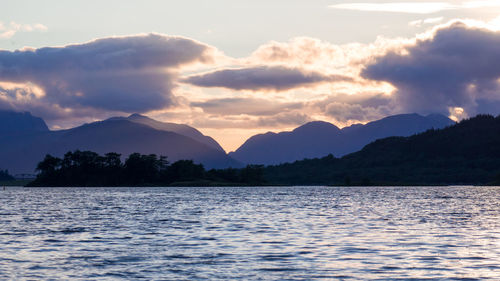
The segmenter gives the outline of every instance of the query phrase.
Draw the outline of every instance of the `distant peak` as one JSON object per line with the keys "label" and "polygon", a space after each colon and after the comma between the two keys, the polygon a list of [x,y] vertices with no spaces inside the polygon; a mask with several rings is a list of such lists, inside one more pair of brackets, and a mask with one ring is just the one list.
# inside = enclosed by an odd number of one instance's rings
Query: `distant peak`
{"label": "distant peak", "polygon": [[436,118],[449,119],[448,117],[442,114],[436,113],[432,113],[434,114],[429,114],[424,117],[429,118]]}
{"label": "distant peak", "polygon": [[138,113],[134,113],[132,114],[127,118],[147,118],[147,117]]}
{"label": "distant peak", "polygon": [[310,122],[309,122],[301,126],[301,127],[310,126],[334,126],[334,125],[328,122],[322,121],[312,121]]}
{"label": "distant peak", "polygon": [[331,123],[323,121],[311,121],[313,122],[309,122],[295,129],[294,131],[301,131],[320,130],[329,130],[333,129],[336,130],[340,130],[338,127]]}
{"label": "distant peak", "polygon": [[414,117],[418,118],[425,117],[417,113],[407,113],[405,114],[399,114],[383,117],[385,118],[383,118],[379,120],[388,119],[394,119],[403,118]]}

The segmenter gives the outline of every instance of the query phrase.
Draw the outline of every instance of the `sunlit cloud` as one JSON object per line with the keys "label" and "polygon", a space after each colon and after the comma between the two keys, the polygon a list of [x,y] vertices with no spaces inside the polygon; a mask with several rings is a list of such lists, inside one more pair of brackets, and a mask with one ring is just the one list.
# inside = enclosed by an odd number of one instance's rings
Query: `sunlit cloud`
{"label": "sunlit cloud", "polygon": [[469,1],[465,2],[460,6],[463,8],[475,8],[494,7],[500,7],[500,1],[498,0],[486,0],[482,1]]}
{"label": "sunlit cloud", "polygon": [[358,11],[377,12],[390,12],[399,13],[422,14],[429,14],[438,12],[446,10],[457,9],[458,6],[450,3],[444,2],[393,2],[389,3],[348,3],[331,5],[328,7],[335,9],[354,10]]}
{"label": "sunlit cloud", "polygon": [[497,47],[500,43],[500,31],[482,26],[469,25],[462,22],[456,21],[440,27],[434,30],[431,36],[417,40],[414,45],[408,47],[405,55],[390,52],[367,64],[362,73],[363,77],[370,79],[389,82],[397,89],[394,98],[395,103],[407,112],[451,114],[457,118],[461,116],[472,116],[478,113],[485,113],[498,114],[500,101],[500,66],[490,62],[500,60],[500,52]]}
{"label": "sunlit cloud", "polygon": [[[44,117],[62,118],[70,114],[78,116],[78,112],[100,112],[109,114],[119,112],[128,113],[143,112],[175,106],[177,102],[174,92],[177,86],[177,76],[182,67],[195,63],[212,62],[214,49],[208,45],[186,38],[156,34],[103,38],[81,44],[34,49],[30,48],[14,51],[0,51],[0,95],[2,99],[1,108],[17,109],[26,105],[35,113],[40,113]],[[31,99],[30,106],[25,102]]]}
{"label": "sunlit cloud", "polygon": [[14,36],[16,33],[21,32],[44,32],[48,30],[47,26],[44,25],[39,23],[33,24],[21,24],[14,22],[10,22],[9,24],[5,24],[2,22],[0,22],[0,39],[8,39]]}
{"label": "sunlit cloud", "polygon": [[430,14],[449,10],[468,9],[473,9],[489,7],[500,7],[500,1],[490,0],[492,1],[466,1],[458,4],[449,2],[397,2],[375,3],[346,3],[330,5],[329,8],[338,9],[371,12],[387,12],[398,13],[421,14]]}
{"label": "sunlit cloud", "polygon": [[415,20],[408,23],[409,26],[420,27],[426,25],[436,24],[442,22],[444,19],[444,17],[434,17],[436,18],[431,18]]}
{"label": "sunlit cloud", "polygon": [[242,115],[265,116],[273,115],[279,112],[283,112],[302,108],[301,103],[279,102],[279,101],[260,98],[225,98],[221,99],[213,99],[202,102],[192,102],[190,106],[202,108],[205,113],[216,115]]}

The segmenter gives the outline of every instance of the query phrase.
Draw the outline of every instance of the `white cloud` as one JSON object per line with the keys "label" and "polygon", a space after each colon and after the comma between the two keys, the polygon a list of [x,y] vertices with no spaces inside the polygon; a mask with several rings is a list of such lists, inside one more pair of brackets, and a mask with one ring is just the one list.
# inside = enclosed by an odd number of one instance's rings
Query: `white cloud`
{"label": "white cloud", "polygon": [[6,31],[5,31],[1,33],[0,34],[0,39],[6,39],[11,38],[14,34],[15,36],[16,31],[12,30],[8,30]]}
{"label": "white cloud", "polygon": [[347,3],[330,5],[329,7],[334,9],[353,10],[357,11],[378,12],[408,13],[411,14],[430,14],[448,10],[469,9],[473,9],[489,7],[500,7],[500,1],[496,0],[487,0],[485,1],[467,1],[457,4],[449,2],[397,2],[375,3]]}
{"label": "white cloud", "polygon": [[392,2],[388,3],[348,3],[332,5],[328,7],[336,9],[353,10],[361,11],[380,12],[410,13],[413,14],[427,14],[439,12],[445,10],[455,9],[458,7],[450,3],[444,2]]}
{"label": "white cloud", "polygon": [[8,39],[14,36],[16,33],[21,32],[44,32],[48,30],[48,27],[40,23],[32,24],[20,24],[12,21],[8,25],[3,23],[4,22],[0,22],[0,39]]}
{"label": "white cloud", "polygon": [[462,6],[464,8],[475,8],[494,7],[500,7],[500,1],[496,0],[488,0],[484,1],[468,1],[463,3]]}
{"label": "white cloud", "polygon": [[408,23],[410,26],[419,27],[429,24],[436,24],[442,22],[444,19],[444,17],[438,17],[434,18],[421,19],[413,21],[412,21]]}

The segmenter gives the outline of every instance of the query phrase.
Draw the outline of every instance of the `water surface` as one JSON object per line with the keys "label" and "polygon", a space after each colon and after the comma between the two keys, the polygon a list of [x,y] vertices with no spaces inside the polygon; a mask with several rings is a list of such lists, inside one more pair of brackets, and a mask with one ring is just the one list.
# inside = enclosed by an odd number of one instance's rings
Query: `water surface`
{"label": "water surface", "polygon": [[149,280],[245,280],[380,279],[495,280],[500,279],[500,187],[260,187],[168,188],[8,188],[0,193],[0,279],[29,280],[66,279],[99,280],[140,279]]}

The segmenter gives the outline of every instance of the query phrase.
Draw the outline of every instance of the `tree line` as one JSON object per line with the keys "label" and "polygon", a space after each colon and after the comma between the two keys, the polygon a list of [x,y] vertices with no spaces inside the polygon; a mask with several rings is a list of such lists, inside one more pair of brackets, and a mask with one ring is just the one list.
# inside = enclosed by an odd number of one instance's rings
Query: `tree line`
{"label": "tree line", "polygon": [[432,129],[422,133],[407,137],[390,137],[377,140],[367,145],[360,151],[338,158],[331,155],[321,158],[304,160],[273,166],[266,167],[264,176],[270,184],[275,183],[290,185],[338,185],[342,186],[355,185],[453,185],[457,184],[476,185],[500,185],[500,117],[494,117],[490,115],[479,115],[475,117],[464,120],[457,124],[443,129],[436,130]]}
{"label": "tree line", "polygon": [[29,186],[151,186],[186,185],[259,185],[264,184],[263,173],[263,167],[258,165],[249,165],[241,169],[230,168],[205,170],[202,164],[197,164],[190,160],[179,160],[171,164],[166,157],[153,154],[145,155],[138,153],[131,154],[123,162],[120,153],[108,153],[101,155],[91,151],[82,151],[76,150],[65,154],[62,159],[48,154],[36,167],[38,174],[36,178]]}

